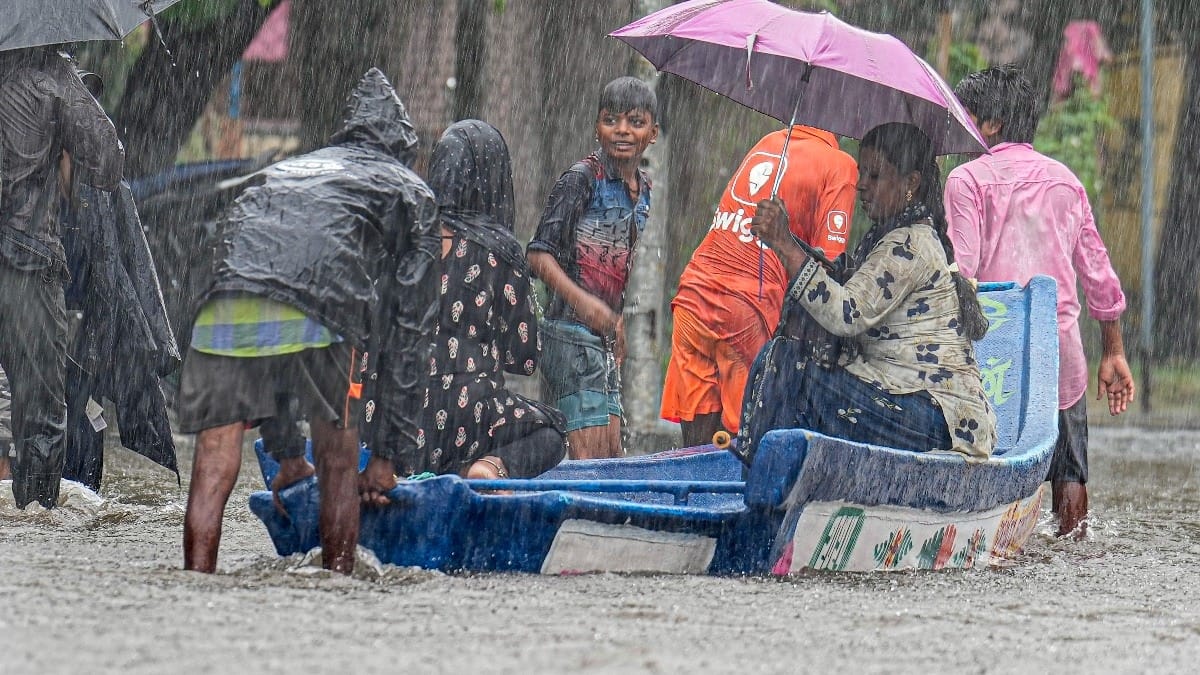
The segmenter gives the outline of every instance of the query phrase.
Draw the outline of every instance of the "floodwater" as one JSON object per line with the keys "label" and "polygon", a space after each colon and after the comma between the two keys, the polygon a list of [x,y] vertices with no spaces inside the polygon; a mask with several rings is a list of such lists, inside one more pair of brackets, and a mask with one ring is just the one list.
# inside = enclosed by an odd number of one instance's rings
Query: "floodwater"
{"label": "floodwater", "polygon": [[[247,496],[261,484],[250,452],[226,517],[219,574],[203,575],[181,572],[181,528],[186,493],[160,470],[124,450],[111,450],[101,504],[76,495],[55,512],[14,510],[8,483],[0,484],[0,673],[326,672],[507,673],[560,672],[801,672],[839,670],[871,672],[1192,672],[1200,655],[1200,433],[1093,428],[1092,531],[1085,541],[1056,540],[1046,516],[1022,557],[1002,569],[858,575],[809,575],[783,581],[771,579],[595,575],[557,578],[522,575],[456,575],[363,564],[353,578],[334,577],[300,559],[275,557],[265,530],[247,509]],[[184,470],[190,470],[190,453],[183,452]]]}

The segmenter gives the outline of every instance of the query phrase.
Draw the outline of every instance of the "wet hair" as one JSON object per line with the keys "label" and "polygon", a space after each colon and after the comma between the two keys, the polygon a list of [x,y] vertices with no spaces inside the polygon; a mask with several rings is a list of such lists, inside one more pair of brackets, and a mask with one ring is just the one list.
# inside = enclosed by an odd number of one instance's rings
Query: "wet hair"
{"label": "wet hair", "polygon": [[1039,123],[1040,105],[1032,84],[1025,76],[1021,68],[1013,63],[989,68],[964,77],[955,88],[954,93],[966,109],[978,119],[980,124],[990,120],[1001,124],[1000,137],[1003,142],[1032,143]]}
{"label": "wet hair", "polygon": [[652,118],[657,119],[658,115],[658,104],[657,97],[653,89],[640,79],[628,76],[623,76],[610,81],[603,89],[599,101],[597,112],[607,110],[611,113],[619,114],[626,113],[632,110],[646,110]]}
{"label": "wet hair", "polygon": [[[878,152],[904,177],[915,171],[920,174],[920,184],[913,194],[913,198],[920,201],[929,209],[934,229],[949,264],[955,261],[954,248],[948,234],[948,226],[944,206],[940,172],[928,136],[914,125],[901,123],[888,123],[874,128],[865,135],[860,144],[861,149],[871,148]],[[984,315],[973,284],[956,271],[952,275],[959,301],[959,319],[965,335],[972,340],[981,340],[988,330],[988,321]]]}

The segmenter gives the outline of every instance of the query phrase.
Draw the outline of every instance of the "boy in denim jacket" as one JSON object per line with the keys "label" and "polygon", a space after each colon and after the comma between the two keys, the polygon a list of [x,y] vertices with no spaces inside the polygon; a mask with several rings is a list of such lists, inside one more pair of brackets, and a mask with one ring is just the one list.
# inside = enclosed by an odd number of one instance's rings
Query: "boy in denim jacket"
{"label": "boy in denim jacket", "polygon": [[658,138],[657,100],[653,90],[636,78],[624,77],[608,82],[601,95],[595,129],[599,148],[571,167],[559,178],[547,201],[539,226],[526,251],[531,269],[546,285],[550,298],[541,327],[543,346],[541,373],[544,399],[565,413],[572,459],[614,457],[622,455],[619,368],[626,349],[621,311],[634,250],[646,222],[650,204],[650,183],[639,167],[643,152]]}

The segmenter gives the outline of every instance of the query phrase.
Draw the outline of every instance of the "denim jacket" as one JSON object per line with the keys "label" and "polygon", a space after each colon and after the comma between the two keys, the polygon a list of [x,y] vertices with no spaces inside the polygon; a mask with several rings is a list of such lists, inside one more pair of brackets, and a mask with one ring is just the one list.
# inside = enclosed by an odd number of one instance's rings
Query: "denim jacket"
{"label": "denim jacket", "polygon": [[[573,281],[617,312],[622,310],[625,290],[637,241],[645,227],[650,207],[651,186],[644,173],[639,172],[640,189],[636,202],[631,198],[623,180],[598,150],[575,164],[560,178],[550,196],[541,222],[527,250],[550,252]],[[573,311],[565,301],[552,292],[545,315],[546,319],[576,320]]]}

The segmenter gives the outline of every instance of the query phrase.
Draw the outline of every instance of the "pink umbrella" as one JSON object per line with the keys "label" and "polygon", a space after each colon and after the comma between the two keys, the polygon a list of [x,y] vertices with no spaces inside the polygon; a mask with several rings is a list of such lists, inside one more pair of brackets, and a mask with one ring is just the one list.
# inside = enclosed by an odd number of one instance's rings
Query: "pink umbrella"
{"label": "pink umbrella", "polygon": [[870,32],[843,22],[827,12],[809,13],[795,11],[766,0],[692,0],[655,12],[610,34],[640,52],[660,71],[673,73],[783,122],[802,123],[856,139],[882,123],[901,122],[917,125],[928,135],[937,154],[986,152],[987,146],[954,94],[937,72],[894,36]]}
{"label": "pink umbrella", "polygon": [[[801,123],[853,138],[862,138],[868,131],[886,122],[912,123],[926,133],[936,154],[987,152],[987,146],[961,104],[937,72],[894,36],[866,31],[843,22],[827,12],[809,13],[795,11],[766,0],[692,0],[655,12],[610,34],[640,52],[660,71],[673,73],[790,125]],[[776,172],[770,196],[776,196],[783,172]],[[781,160],[788,152],[789,133],[781,150]],[[816,251],[797,240],[811,254],[826,262]],[[763,259],[760,249],[759,276],[761,293]]]}

